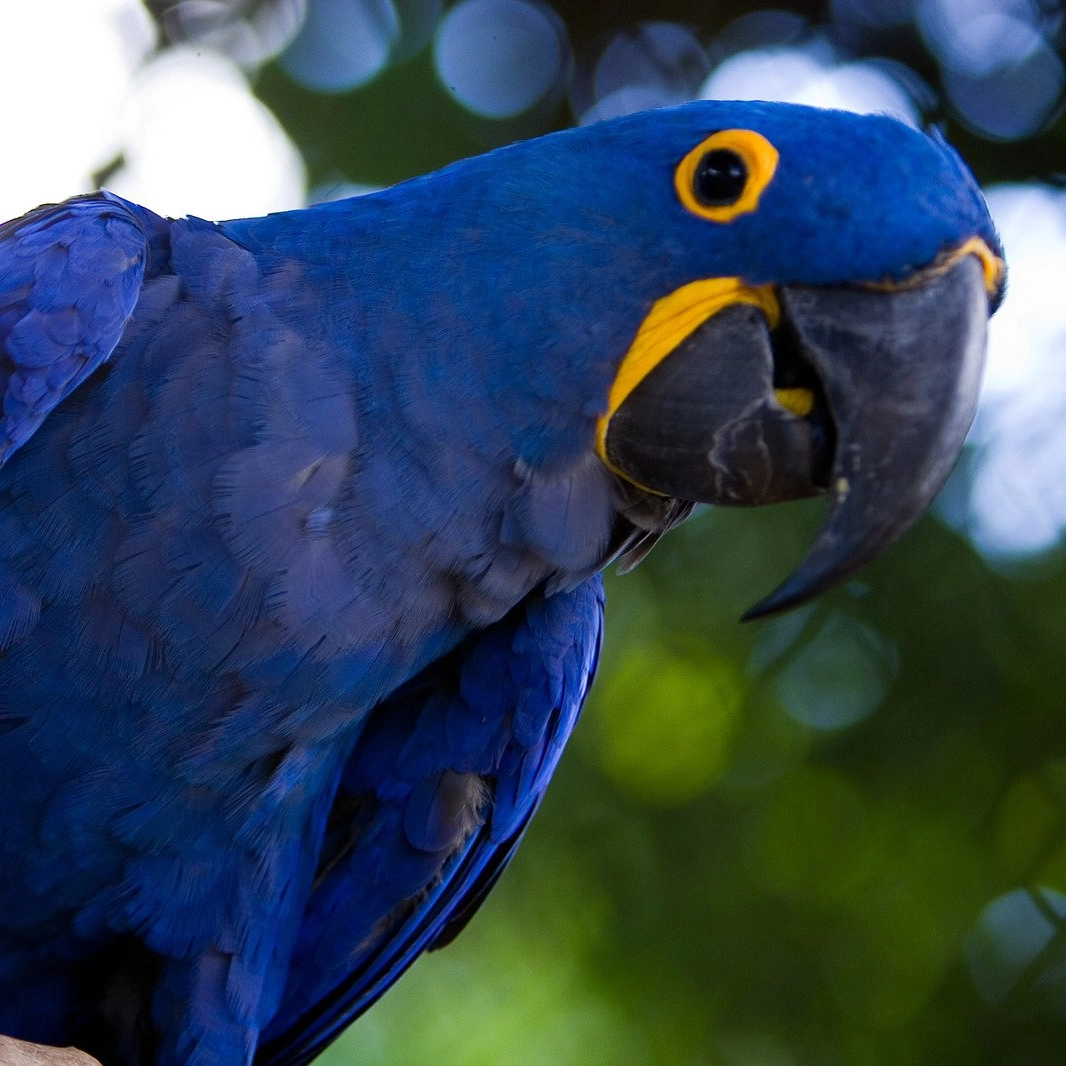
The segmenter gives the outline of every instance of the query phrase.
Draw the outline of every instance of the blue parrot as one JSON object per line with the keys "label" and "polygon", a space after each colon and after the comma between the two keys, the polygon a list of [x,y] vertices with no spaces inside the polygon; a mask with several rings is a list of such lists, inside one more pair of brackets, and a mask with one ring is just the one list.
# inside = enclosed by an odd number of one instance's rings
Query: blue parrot
{"label": "blue parrot", "polygon": [[0,1032],[40,1043],[80,1045],[108,1066],[306,1063],[383,994],[421,952],[450,941],[470,918],[515,852],[573,729],[595,672],[603,617],[602,568],[633,565],[698,503],[752,505],[825,494],[826,520],[800,569],[752,613],[783,609],[843,579],[893,541],[925,509],[957,457],[976,402],[988,317],[1003,293],[1003,255],[976,182],[944,141],[889,119],[763,103],[697,102],[522,142],[365,197],[238,221],[170,220],[104,191],[40,208],[0,229]]}

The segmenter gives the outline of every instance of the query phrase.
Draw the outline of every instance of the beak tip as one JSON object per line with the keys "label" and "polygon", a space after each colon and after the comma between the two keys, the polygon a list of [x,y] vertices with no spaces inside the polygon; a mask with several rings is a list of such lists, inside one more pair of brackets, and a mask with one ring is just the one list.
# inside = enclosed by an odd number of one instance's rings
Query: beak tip
{"label": "beak tip", "polygon": [[793,587],[793,582],[788,580],[743,613],[740,619],[741,623],[751,622],[782,613],[801,604],[816,595],[820,590],[807,587]]}
{"label": "beak tip", "polygon": [[846,582],[860,569],[883,552],[903,529],[894,526],[878,529],[878,535],[848,535],[849,531],[835,526],[832,517],[836,509],[831,506],[830,516],[804,560],[781,584],[742,615],[741,621],[746,622],[778,614],[804,604],[825,592]]}
{"label": "beak tip", "polygon": [[[873,291],[859,300],[854,293],[797,288],[785,293],[785,308],[801,329],[804,349],[822,375],[836,423],[838,451],[828,495],[829,509],[819,534],[796,572],[741,617],[746,622],[785,611],[842,582],[892,544],[926,509],[946,479],[959,454],[976,407],[986,341],[987,295],[980,262],[968,255],[923,286],[896,290],[889,303],[875,304]],[[852,353],[879,352],[879,359],[853,358]],[[840,338],[853,338],[852,348],[843,350]],[[879,338],[870,342],[871,329]]]}

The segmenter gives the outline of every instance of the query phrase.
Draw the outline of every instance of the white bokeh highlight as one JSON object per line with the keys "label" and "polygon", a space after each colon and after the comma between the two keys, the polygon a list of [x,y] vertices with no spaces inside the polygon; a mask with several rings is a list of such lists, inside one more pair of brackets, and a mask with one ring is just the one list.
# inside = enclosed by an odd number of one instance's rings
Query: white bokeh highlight
{"label": "white bokeh highlight", "polygon": [[177,215],[194,214],[211,219],[251,216],[301,206],[305,197],[306,177],[301,157],[270,111],[252,95],[243,73],[232,61],[208,52],[179,47],[144,66],[127,96],[122,125],[125,164],[107,184],[113,191],[163,214]]}
{"label": "white bokeh highlight", "polygon": [[90,174],[107,164],[122,147],[117,117],[137,69],[155,43],[154,27],[138,0],[36,0],[31,3],[7,3],[0,6],[0,39],[5,42],[3,61],[0,65],[0,97],[6,101],[4,124],[4,164],[0,171],[0,218],[15,217],[43,202],[53,202],[90,187]]}
{"label": "white bokeh highlight", "polygon": [[19,45],[7,48],[0,69],[0,91],[10,103],[5,120],[5,165],[0,170],[0,219],[13,218],[42,203],[57,201],[95,188],[94,174],[118,159],[122,164],[107,178],[107,188],[165,214],[224,218],[296,207],[303,203],[306,183],[301,157],[271,113],[253,96],[245,74],[230,60],[204,48],[176,49],[150,60],[156,41],[153,24],[138,0],[37,0],[33,3],[0,5],[0,39]]}
{"label": "white bokeh highlight", "polygon": [[1066,277],[1066,192],[1033,183],[991,187],[986,196],[1004,245],[1009,268],[1007,296],[990,325],[988,358],[982,401],[971,439],[976,452],[965,530],[979,550],[993,561],[1042,552],[1060,543],[1066,528],[1066,302],[1063,298],[1063,281]]}
{"label": "white bokeh highlight", "polygon": [[878,63],[871,61],[839,62],[832,50],[819,42],[805,47],[774,47],[738,53],[719,64],[702,85],[699,95],[704,99],[772,100],[866,113],[888,113],[912,125],[918,124],[918,114],[913,100],[903,86]]}

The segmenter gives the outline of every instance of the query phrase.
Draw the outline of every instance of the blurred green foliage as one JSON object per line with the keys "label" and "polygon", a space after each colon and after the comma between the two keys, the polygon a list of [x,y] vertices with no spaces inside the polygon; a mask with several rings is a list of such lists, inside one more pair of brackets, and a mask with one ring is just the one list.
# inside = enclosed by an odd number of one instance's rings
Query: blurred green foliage
{"label": "blurred green foliage", "polygon": [[[1066,554],[1061,550],[998,573],[933,516],[852,584],[784,618],[741,626],[737,617],[799,560],[821,515],[817,503],[757,512],[706,512],[671,534],[633,575],[609,580],[608,632],[600,679],[542,810],[501,885],[457,944],[426,959],[321,1059],[322,1065],[592,1066],[602,1063],[714,1066],[894,1066],[961,1063],[1030,1066],[1066,1060]],[[303,150],[314,182],[391,182],[534,130],[472,118],[441,89],[425,50],[355,92],[326,97],[295,86],[276,64],[262,70],[256,88]],[[1021,144],[982,140],[949,117],[948,127],[981,178],[1019,179],[1059,170],[1066,124],[1056,120]],[[755,5],[735,2],[695,16],[690,4],[557,4],[577,51],[608,26],[648,17],[704,18],[706,35]],[[878,35],[875,46],[936,80],[931,59],[911,31]],[[825,16],[820,4],[792,5],[812,19]],[[554,123],[572,121],[562,104]]]}

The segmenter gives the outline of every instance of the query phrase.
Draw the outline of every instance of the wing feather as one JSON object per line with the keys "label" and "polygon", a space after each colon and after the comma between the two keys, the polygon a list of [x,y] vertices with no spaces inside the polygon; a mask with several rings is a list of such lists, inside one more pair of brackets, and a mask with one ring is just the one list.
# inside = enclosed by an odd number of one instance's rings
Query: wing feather
{"label": "wing feather", "polygon": [[51,411],[111,355],[136,304],[148,260],[149,241],[145,228],[147,213],[106,192],[40,208],[0,228],[0,464],[29,439]]}
{"label": "wing feather", "polygon": [[569,592],[532,597],[499,623],[476,634],[379,706],[349,763],[329,831],[316,885],[304,921],[281,1008],[264,1036],[255,1062],[261,1066],[298,1066],[309,1061],[344,1028],[377,1000],[423,951],[447,944],[473,915],[513,855],[538,805],[576,721],[595,671],[602,624],[602,583],[596,576]]}

